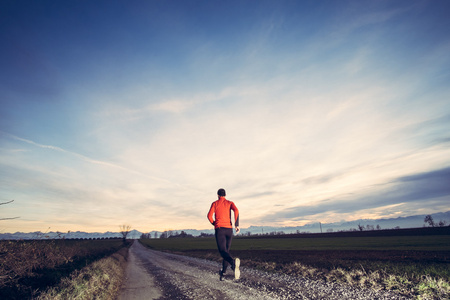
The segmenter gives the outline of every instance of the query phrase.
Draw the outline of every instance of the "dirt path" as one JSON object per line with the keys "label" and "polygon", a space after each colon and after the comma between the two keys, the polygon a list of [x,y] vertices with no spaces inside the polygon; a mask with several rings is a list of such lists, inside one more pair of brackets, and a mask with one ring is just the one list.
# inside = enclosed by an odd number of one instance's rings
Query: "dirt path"
{"label": "dirt path", "polygon": [[162,297],[162,292],[160,288],[156,285],[153,277],[148,273],[143,265],[143,262],[138,258],[137,258],[135,249],[143,246],[139,242],[134,242],[129,252],[127,268],[126,269],[126,280],[125,284],[122,288],[122,291],[119,297],[119,300],[148,299],[157,299]]}
{"label": "dirt path", "polygon": [[241,267],[241,279],[236,281],[231,271],[229,271],[224,281],[219,280],[218,271],[220,267],[218,263],[205,260],[150,250],[136,241],[130,248],[129,262],[127,269],[127,279],[119,299],[123,300],[136,299],[264,299],[394,299],[404,299],[392,294],[351,288],[337,284],[279,275]]}

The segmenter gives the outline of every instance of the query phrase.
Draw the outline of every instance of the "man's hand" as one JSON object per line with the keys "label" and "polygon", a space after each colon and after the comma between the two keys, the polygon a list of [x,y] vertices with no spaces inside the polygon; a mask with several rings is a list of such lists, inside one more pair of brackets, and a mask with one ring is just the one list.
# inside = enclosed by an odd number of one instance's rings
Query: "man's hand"
{"label": "man's hand", "polygon": [[236,231],[236,233],[239,233],[240,232],[240,228],[239,227],[235,227]]}

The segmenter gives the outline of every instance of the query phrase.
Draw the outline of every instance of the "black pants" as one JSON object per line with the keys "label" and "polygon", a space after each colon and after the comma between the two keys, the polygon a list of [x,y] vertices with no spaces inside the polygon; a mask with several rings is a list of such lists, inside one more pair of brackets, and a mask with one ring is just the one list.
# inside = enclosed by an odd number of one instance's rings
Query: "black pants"
{"label": "black pants", "polygon": [[234,263],[233,259],[229,253],[230,248],[233,234],[233,229],[231,228],[225,228],[221,227],[223,228],[216,228],[215,231],[215,236],[217,245],[219,252],[223,259],[223,269],[224,273],[227,269],[228,265],[231,265],[234,270]]}

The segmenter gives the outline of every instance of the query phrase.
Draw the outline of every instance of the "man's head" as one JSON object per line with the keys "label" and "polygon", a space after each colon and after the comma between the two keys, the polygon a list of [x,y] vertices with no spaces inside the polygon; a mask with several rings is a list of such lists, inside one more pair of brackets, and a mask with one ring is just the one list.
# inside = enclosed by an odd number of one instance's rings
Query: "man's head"
{"label": "man's head", "polygon": [[220,189],[219,189],[217,193],[219,197],[225,197],[226,195],[226,193],[224,189],[222,188]]}

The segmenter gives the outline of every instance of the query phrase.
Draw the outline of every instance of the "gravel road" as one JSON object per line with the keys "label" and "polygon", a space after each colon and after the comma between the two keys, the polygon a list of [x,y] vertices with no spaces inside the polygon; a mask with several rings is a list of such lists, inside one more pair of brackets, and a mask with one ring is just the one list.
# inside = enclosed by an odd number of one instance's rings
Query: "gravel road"
{"label": "gravel road", "polygon": [[247,268],[241,266],[241,279],[235,281],[231,269],[227,274],[224,281],[220,281],[218,273],[220,266],[217,262],[156,251],[148,249],[136,241],[130,248],[127,270],[127,277],[120,296],[119,300],[142,299],[252,299],[356,299],[407,299],[387,292],[378,292],[353,288],[335,283],[328,283],[278,274],[273,274]]}

